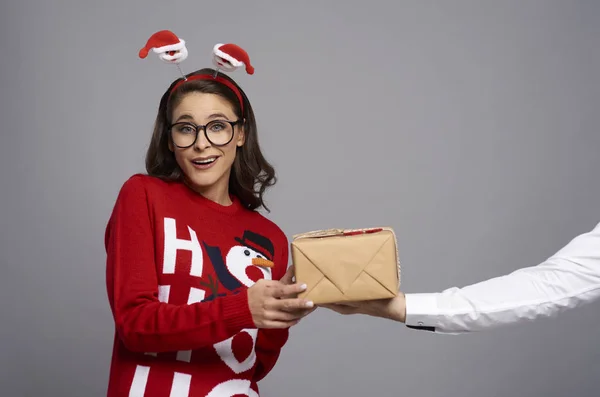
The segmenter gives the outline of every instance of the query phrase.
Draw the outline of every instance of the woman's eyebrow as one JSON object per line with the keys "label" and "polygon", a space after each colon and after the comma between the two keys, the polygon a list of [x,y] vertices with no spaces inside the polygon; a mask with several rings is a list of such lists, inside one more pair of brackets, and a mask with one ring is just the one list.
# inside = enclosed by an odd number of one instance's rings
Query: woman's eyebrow
{"label": "woman's eyebrow", "polygon": [[225,114],[221,113],[212,113],[208,118],[210,119],[222,117],[221,118],[229,119]]}
{"label": "woman's eyebrow", "polygon": [[192,116],[188,114],[181,114],[176,120],[176,122],[183,120],[189,120],[193,121],[194,120],[193,116]]}

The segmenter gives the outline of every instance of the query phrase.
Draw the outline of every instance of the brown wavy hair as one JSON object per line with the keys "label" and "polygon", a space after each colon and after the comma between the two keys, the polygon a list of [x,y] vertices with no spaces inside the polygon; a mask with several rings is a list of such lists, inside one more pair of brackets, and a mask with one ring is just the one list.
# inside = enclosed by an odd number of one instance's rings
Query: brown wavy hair
{"label": "brown wavy hair", "polygon": [[[182,181],[184,175],[175,158],[174,154],[169,148],[170,133],[168,127],[171,123],[173,110],[180,102],[185,95],[192,92],[199,92],[219,95],[230,103],[237,117],[242,120],[245,133],[245,140],[244,145],[238,147],[229,180],[229,192],[237,197],[245,208],[252,210],[262,207],[269,211],[265,204],[263,196],[267,188],[274,185],[277,180],[273,166],[266,160],[260,148],[255,117],[250,103],[244,91],[229,76],[219,73],[219,76],[228,80],[237,87],[243,97],[243,115],[237,96],[226,86],[212,79],[200,80],[192,80],[181,85],[170,95],[172,89],[182,78],[175,81],[171,84],[161,98],[152,136],[146,155],[146,170],[149,175],[170,181]],[[214,75],[215,69],[205,68],[187,75],[187,77],[199,74],[205,74]]]}

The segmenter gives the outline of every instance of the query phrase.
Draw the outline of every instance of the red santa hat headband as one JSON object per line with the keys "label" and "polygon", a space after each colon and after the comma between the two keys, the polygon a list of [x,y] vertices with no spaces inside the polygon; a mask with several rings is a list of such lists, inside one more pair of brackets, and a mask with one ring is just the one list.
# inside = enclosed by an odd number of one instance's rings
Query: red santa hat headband
{"label": "red santa hat headband", "polygon": [[236,95],[239,101],[242,112],[243,114],[243,97],[239,89],[232,83],[226,79],[218,75],[219,69],[230,72],[244,66],[247,73],[251,75],[254,73],[254,69],[250,62],[249,56],[245,50],[234,44],[217,44],[213,47],[212,56],[213,63],[216,67],[216,71],[214,75],[195,75],[188,77],[182,72],[179,64],[188,57],[188,51],[184,40],[178,37],[172,32],[168,30],[162,30],[153,34],[148,40],[146,44],[139,52],[139,58],[146,58],[150,50],[157,54],[162,61],[176,65],[183,78],[172,88],[171,93],[187,81],[198,80],[211,79],[223,84],[232,90]]}

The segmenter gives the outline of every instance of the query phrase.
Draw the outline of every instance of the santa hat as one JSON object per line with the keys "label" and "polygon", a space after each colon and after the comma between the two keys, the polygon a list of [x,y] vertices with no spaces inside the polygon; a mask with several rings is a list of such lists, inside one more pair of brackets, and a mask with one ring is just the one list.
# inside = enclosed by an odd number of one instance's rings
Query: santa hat
{"label": "santa hat", "polygon": [[[229,43],[231,44],[218,44],[214,46],[213,51],[214,56],[222,59],[230,63],[233,68],[238,68],[245,65],[246,72],[251,75],[254,73],[254,69],[251,65],[248,53],[243,49],[237,45]],[[219,60],[214,60],[217,62]]]}
{"label": "santa hat", "polygon": [[156,53],[163,53],[173,51],[181,51],[185,49],[185,40],[178,38],[175,34],[168,30],[163,30],[153,34],[148,40],[146,44],[139,52],[139,58],[146,58],[148,54],[151,49]]}

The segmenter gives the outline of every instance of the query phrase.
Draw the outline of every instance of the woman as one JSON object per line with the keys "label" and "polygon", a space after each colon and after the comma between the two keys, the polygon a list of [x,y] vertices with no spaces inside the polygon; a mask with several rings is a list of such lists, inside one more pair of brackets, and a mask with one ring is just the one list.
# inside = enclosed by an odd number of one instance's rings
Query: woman
{"label": "woman", "polygon": [[288,336],[288,329],[311,310],[313,304],[296,298],[302,286],[278,281],[287,273],[288,241],[280,228],[255,210],[265,206],[263,196],[266,188],[275,182],[274,170],[264,158],[259,146],[253,110],[244,92],[232,79],[211,69],[203,69],[175,81],[162,96],[146,160],[147,175],[133,175],[121,188],[106,230],[108,296],[116,327],[108,391],[108,396],[258,396],[257,384],[273,367]]}

